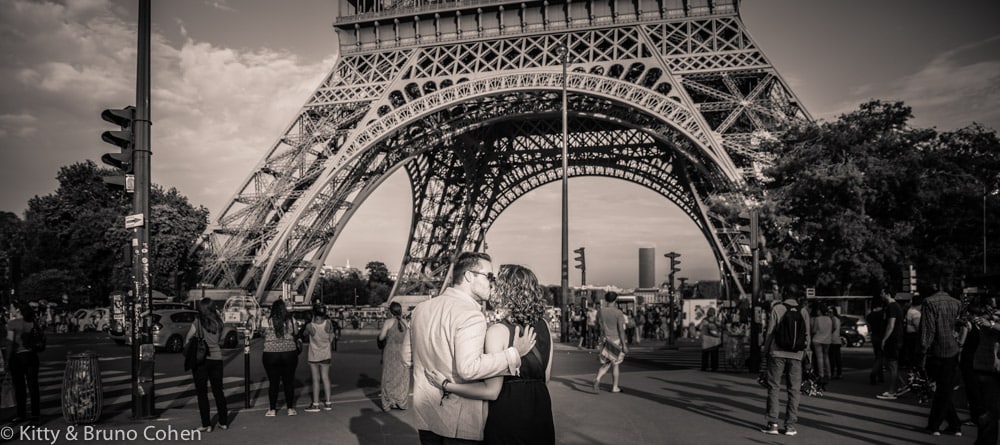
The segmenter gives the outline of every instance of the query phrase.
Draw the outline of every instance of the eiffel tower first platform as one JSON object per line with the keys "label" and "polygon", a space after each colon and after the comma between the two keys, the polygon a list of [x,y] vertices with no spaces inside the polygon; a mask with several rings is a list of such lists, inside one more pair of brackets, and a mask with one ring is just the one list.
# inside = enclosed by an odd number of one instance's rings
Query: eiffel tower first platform
{"label": "eiffel tower first platform", "polygon": [[623,179],[657,192],[685,212],[708,240],[724,274],[742,296],[750,266],[749,249],[732,222],[710,211],[705,202],[720,195],[737,195],[771,158],[760,146],[760,139],[811,118],[749,34],[740,18],[738,0],[696,0],[506,1],[340,0],[340,15],[334,23],[341,54],[332,69],[201,237],[206,260],[204,281],[218,287],[246,289],[261,297],[286,282],[312,296],[323,264],[349,220],[376,188],[398,169],[404,169],[412,186],[413,210],[409,236],[393,295],[428,294],[440,289],[454,254],[482,248],[489,227],[511,203],[538,187],[562,179],[562,90],[567,90],[569,177],[596,176]]}

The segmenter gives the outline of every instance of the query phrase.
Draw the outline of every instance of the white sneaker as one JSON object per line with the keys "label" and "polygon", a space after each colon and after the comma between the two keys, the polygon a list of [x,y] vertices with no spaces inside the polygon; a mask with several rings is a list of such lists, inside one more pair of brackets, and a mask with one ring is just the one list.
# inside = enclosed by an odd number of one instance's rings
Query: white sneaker
{"label": "white sneaker", "polygon": [[289,407],[287,416],[296,416],[297,414],[297,413],[296,409],[292,408],[290,408]]}
{"label": "white sneaker", "polygon": [[276,410],[272,409],[266,410],[265,417],[275,417],[276,415]]}
{"label": "white sneaker", "polygon": [[877,397],[876,398],[883,400],[896,400],[897,396],[894,394],[890,393],[887,391],[875,396]]}

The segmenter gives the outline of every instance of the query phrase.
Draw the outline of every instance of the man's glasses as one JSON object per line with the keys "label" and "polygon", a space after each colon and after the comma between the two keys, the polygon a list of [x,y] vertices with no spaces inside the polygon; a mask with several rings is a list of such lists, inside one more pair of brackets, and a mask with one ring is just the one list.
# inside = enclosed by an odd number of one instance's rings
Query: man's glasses
{"label": "man's glasses", "polygon": [[473,274],[481,275],[485,276],[490,283],[495,283],[496,279],[495,275],[491,272],[487,273],[480,272],[478,271],[470,270],[467,272],[475,273]]}

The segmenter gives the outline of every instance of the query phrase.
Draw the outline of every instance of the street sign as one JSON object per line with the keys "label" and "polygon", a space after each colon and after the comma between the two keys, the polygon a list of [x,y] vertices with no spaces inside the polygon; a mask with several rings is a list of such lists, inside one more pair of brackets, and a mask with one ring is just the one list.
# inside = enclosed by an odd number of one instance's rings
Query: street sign
{"label": "street sign", "polygon": [[806,298],[815,298],[816,294],[815,293],[815,288],[809,287],[807,288],[806,289]]}
{"label": "street sign", "polygon": [[128,229],[144,226],[144,214],[140,213],[139,214],[127,215],[125,218],[125,228]]}

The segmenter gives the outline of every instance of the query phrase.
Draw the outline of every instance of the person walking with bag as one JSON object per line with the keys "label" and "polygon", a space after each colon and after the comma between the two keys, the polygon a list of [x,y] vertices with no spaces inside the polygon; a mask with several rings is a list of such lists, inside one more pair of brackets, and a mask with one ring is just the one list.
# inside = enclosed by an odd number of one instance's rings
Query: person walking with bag
{"label": "person walking with bag", "polygon": [[394,301],[389,306],[390,318],[385,321],[378,337],[378,342],[384,342],[381,387],[380,395],[382,411],[388,411],[394,408],[404,410],[408,408],[409,402],[410,378],[410,369],[405,366],[402,355],[402,347],[409,324],[402,316],[402,307],[400,303]]}
{"label": "person walking with bag", "polygon": [[594,394],[600,394],[600,382],[610,368],[612,372],[612,387],[611,392],[616,393],[621,392],[619,385],[619,366],[624,361],[625,355],[628,351],[628,347],[624,343],[625,317],[621,310],[612,305],[619,295],[613,291],[605,294],[606,307],[601,308],[598,317],[598,322],[603,338],[603,344],[599,356],[601,365],[593,384]]}
{"label": "person walking with bag", "polygon": [[331,350],[335,335],[333,323],[327,316],[326,307],[321,304],[314,304],[312,311],[312,320],[305,328],[305,333],[309,339],[308,359],[312,380],[312,402],[304,411],[312,413],[320,411],[320,387],[321,383],[327,399],[322,406],[322,410],[332,411],[332,399],[330,379],[330,369],[332,361],[332,354]]}
{"label": "person walking with bag", "polygon": [[[27,338],[31,335],[36,322],[35,311],[26,303],[17,303],[15,310],[11,313],[12,319],[6,324],[8,347],[5,362],[9,369],[12,379],[16,403],[16,416],[11,419],[11,423],[18,423],[27,420],[37,423],[40,419],[40,389],[38,380],[39,372],[39,358],[37,352],[32,348]],[[31,418],[27,418],[27,406],[29,394],[31,402]]]}
{"label": "person walking with bag", "polygon": [[211,299],[205,298],[198,302],[196,308],[198,313],[185,338],[185,345],[193,339],[202,339],[207,347],[207,353],[202,363],[193,363],[192,371],[196,392],[201,421],[201,426],[197,431],[206,432],[212,432],[213,428],[210,417],[210,407],[208,397],[208,384],[210,384],[217,408],[220,428],[226,430],[229,426],[228,411],[223,386],[223,373],[224,365],[220,345],[222,339],[223,323]]}
{"label": "person walking with bag", "polygon": [[268,392],[269,400],[269,408],[265,413],[265,417],[275,417],[277,409],[277,398],[282,385],[284,386],[285,400],[289,416],[298,415],[295,406],[295,372],[298,362],[299,347],[296,343],[294,324],[284,302],[279,299],[272,304],[269,319],[270,325],[264,331],[264,351],[262,355],[262,360],[269,382]]}

